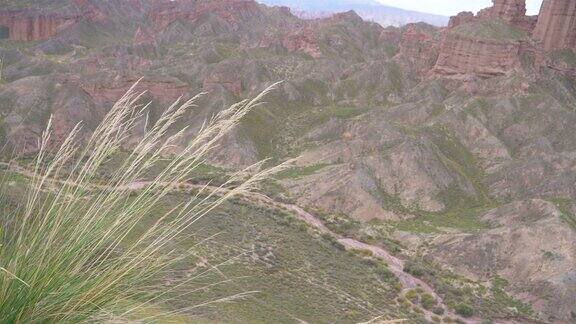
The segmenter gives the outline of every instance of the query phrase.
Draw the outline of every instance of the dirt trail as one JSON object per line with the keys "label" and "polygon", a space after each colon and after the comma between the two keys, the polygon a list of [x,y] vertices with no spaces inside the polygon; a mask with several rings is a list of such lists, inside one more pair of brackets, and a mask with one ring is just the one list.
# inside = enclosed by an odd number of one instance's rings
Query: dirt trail
{"label": "dirt trail", "polygon": [[[381,260],[387,264],[389,269],[398,279],[403,287],[403,292],[418,288],[431,295],[437,300],[438,304],[445,309],[445,315],[453,318],[457,318],[462,322],[472,324],[476,324],[482,322],[478,319],[465,319],[460,317],[450,310],[444,303],[442,297],[437,294],[431,286],[422,280],[408,273],[404,272],[404,267],[405,261],[393,255],[386,250],[379,246],[369,244],[350,238],[344,237],[328,229],[322,221],[318,218],[297,205],[277,201],[260,194],[244,195],[239,199],[271,209],[290,213],[321,233],[330,235],[343,245],[348,250],[366,250],[371,252],[373,257]],[[229,191],[225,188],[185,183],[173,185],[174,192],[187,192],[193,190],[219,191],[221,195]],[[139,191],[148,187],[153,182],[147,181],[137,181],[121,186],[119,190]],[[27,177],[31,177],[35,174],[31,171],[16,165],[8,165],[4,163],[0,163],[3,167],[8,167],[11,171]],[[113,188],[105,185],[94,185],[87,189],[98,190],[109,190]],[[63,180],[55,179],[49,179],[50,184],[61,184],[74,185],[74,184]],[[427,320],[432,321],[432,318],[435,314],[428,310],[422,309]]]}
{"label": "dirt trail", "polygon": [[[352,238],[343,237],[327,228],[322,221],[312,214],[297,205],[278,202],[267,197],[263,198],[259,197],[257,203],[264,203],[268,208],[284,210],[290,212],[295,216],[320,232],[324,234],[328,234],[335,238],[348,250],[367,250],[371,252],[373,257],[381,260],[387,264],[389,269],[398,279],[403,287],[403,292],[418,288],[434,297],[439,305],[445,309],[445,315],[455,318],[459,318],[463,323],[480,323],[480,319],[465,319],[460,317],[450,310],[444,303],[442,297],[437,294],[432,287],[422,280],[408,273],[404,272],[404,260],[392,255],[386,250],[381,247],[361,242]],[[432,317],[436,315],[428,310],[422,309],[427,320],[433,322]]]}

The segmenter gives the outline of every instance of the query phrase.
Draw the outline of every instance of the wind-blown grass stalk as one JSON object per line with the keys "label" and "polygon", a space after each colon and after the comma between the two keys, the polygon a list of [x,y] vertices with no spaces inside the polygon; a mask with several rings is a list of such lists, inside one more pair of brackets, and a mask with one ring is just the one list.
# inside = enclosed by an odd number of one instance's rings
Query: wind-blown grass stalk
{"label": "wind-blown grass stalk", "polygon": [[[177,101],[162,114],[159,119],[135,146],[128,156],[106,181],[94,189],[101,168],[131,134],[143,116],[144,107],[138,104],[142,97],[133,87],[113,107],[85,144],[78,146],[81,125],[77,126],[48,159],[52,140],[51,121],[42,137],[33,172],[21,211],[14,213],[9,232],[4,234],[0,247],[0,323],[27,322],[72,322],[91,321],[109,314],[132,316],[149,303],[157,303],[170,294],[170,288],[157,284],[158,280],[186,255],[170,249],[170,245],[200,219],[230,197],[251,192],[260,181],[267,178],[277,170],[260,171],[262,162],[233,175],[220,187],[201,189],[187,201],[162,214],[154,215],[155,222],[142,230],[138,228],[175,186],[185,182],[189,174],[202,164],[207,154],[218,146],[219,142],[273,87],[267,89],[253,100],[245,100],[215,115],[179,153],[175,154],[157,175],[143,185],[141,181],[152,167],[159,164],[172,147],[183,140],[185,129],[170,134],[176,123],[189,110],[193,108],[198,96],[186,102]],[[141,186],[137,195],[133,195],[134,183]]]}

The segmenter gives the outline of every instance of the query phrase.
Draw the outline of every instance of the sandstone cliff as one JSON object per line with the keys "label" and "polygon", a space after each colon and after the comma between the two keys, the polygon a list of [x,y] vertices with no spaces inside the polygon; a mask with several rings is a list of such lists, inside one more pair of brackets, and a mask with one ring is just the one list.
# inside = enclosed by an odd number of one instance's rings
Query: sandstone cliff
{"label": "sandstone cliff", "polygon": [[534,38],[541,41],[543,48],[547,51],[564,48],[576,48],[576,1],[570,0],[545,0],[542,5],[537,24],[533,34]]}
{"label": "sandstone cliff", "polygon": [[477,23],[469,23],[449,29],[443,36],[439,57],[434,68],[435,74],[444,75],[473,74],[483,77],[489,77],[507,73],[520,63],[520,51],[522,44],[526,39],[525,35],[519,30],[495,20],[483,20]]}
{"label": "sandstone cliff", "polygon": [[[444,75],[473,73],[485,76],[500,74],[507,71],[511,71],[519,61],[523,53],[518,48],[528,50],[532,56],[538,57],[538,65],[548,65],[563,70],[572,70],[565,67],[556,67],[557,63],[550,61],[545,64],[544,53],[562,49],[576,50],[576,2],[571,0],[544,0],[539,16],[526,16],[526,7],[525,0],[493,0],[493,6],[482,10],[476,15],[470,12],[463,12],[451,18],[442,43],[439,59],[434,70],[437,74]],[[498,21],[509,27],[507,32],[501,26],[497,28],[483,28],[485,33],[471,37],[457,37],[452,35],[455,29],[471,24],[471,29],[480,30],[477,24],[486,24],[487,21]],[[518,44],[516,39],[509,41],[503,39],[511,36],[510,32],[513,28],[523,31],[540,44],[532,44],[527,36]],[[486,40],[487,33],[491,33],[488,38],[498,39],[497,42]],[[507,54],[508,49],[513,52]]]}
{"label": "sandstone cliff", "polygon": [[443,75],[468,74],[475,74],[483,77],[487,77],[504,74],[512,69],[518,62],[518,53],[520,45],[512,43],[502,43],[490,40],[481,40],[466,38],[456,35],[447,35],[443,42],[442,49],[434,70],[437,73]]}
{"label": "sandstone cliff", "polygon": [[434,68],[434,74],[439,75],[460,75],[469,74],[487,77],[504,74],[511,71],[520,65],[522,55],[527,51],[533,56],[541,49],[533,45],[529,36],[535,28],[537,16],[526,16],[526,7],[525,0],[493,0],[493,6],[482,10],[476,16],[471,12],[464,12],[452,17],[442,39],[439,58]]}

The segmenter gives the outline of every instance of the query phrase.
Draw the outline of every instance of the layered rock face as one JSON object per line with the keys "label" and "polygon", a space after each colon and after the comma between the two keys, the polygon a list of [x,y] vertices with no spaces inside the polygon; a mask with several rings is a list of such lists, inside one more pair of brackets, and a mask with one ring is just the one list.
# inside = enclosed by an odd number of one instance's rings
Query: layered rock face
{"label": "layered rock face", "polygon": [[526,45],[530,42],[528,36],[534,28],[536,21],[536,17],[526,16],[526,7],[525,0],[493,0],[493,6],[482,10],[476,15],[470,12],[464,12],[452,17],[442,39],[439,58],[434,68],[434,72],[438,75],[455,75],[472,74],[484,77],[488,77],[505,74],[515,68],[520,62],[521,51],[530,47]]}
{"label": "layered rock face", "polygon": [[454,34],[446,35],[442,43],[442,48],[438,60],[434,69],[435,73],[442,75],[473,74],[483,77],[487,77],[504,74],[510,70],[519,63],[519,56],[520,44],[512,42],[511,43],[501,42],[493,40],[468,38]]}
{"label": "layered rock face", "polygon": [[576,1],[570,0],[545,0],[541,8],[537,24],[534,30],[533,37],[537,40],[541,41],[543,48],[547,51],[564,48],[576,48]]}
{"label": "layered rock face", "polygon": [[0,26],[8,27],[8,38],[12,40],[21,41],[35,41],[48,39],[55,36],[60,31],[74,24],[80,18],[77,16],[68,16],[55,13],[41,13],[25,10],[20,11],[0,11]]}
{"label": "layered rock face", "polygon": [[[441,54],[435,69],[440,74],[458,74],[475,73],[477,69],[499,71],[496,73],[480,74],[487,76],[509,71],[515,67],[512,61],[518,62],[523,48],[530,53],[541,57],[547,52],[559,49],[576,49],[576,1],[570,0],[544,0],[539,16],[526,16],[526,9],[525,0],[493,0],[493,6],[482,10],[476,15],[470,12],[463,12],[451,18],[441,46]],[[485,41],[483,35],[473,37],[459,38],[450,35],[452,30],[470,24],[480,24],[492,20],[498,20],[511,27],[527,33],[525,39],[519,40],[517,36],[509,37],[512,33],[505,33],[495,30],[495,36],[500,44]],[[495,62],[491,60],[502,55],[507,57]],[[512,53],[508,55],[503,54],[509,49],[513,49]],[[483,66],[487,62],[491,62],[488,67]],[[515,60],[509,55],[517,55]],[[539,44],[530,41],[535,39]],[[490,32],[490,27],[485,30]],[[545,60],[540,60],[541,64]],[[472,67],[475,63],[477,67]]]}

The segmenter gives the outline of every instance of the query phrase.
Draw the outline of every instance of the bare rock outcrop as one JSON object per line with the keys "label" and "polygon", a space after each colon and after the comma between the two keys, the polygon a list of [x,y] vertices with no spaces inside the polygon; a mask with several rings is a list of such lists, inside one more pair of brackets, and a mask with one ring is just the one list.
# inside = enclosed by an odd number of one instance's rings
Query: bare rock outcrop
{"label": "bare rock outcrop", "polygon": [[493,6],[489,8],[482,10],[478,15],[479,18],[496,18],[506,22],[509,24],[522,29],[528,32],[532,31],[536,22],[536,17],[530,16],[526,16],[526,4],[525,0],[493,0]]}
{"label": "bare rock outcrop", "polygon": [[31,41],[44,40],[53,37],[59,32],[69,27],[77,22],[79,17],[75,15],[70,15],[55,13],[50,13],[38,12],[31,10],[20,10],[16,11],[0,11],[0,25],[8,30],[7,35],[9,39],[19,41]]}
{"label": "bare rock outcrop", "polygon": [[537,24],[533,33],[533,37],[542,43],[542,46],[545,51],[564,48],[570,48],[574,49],[576,46],[576,1],[570,0],[545,0],[542,5]]}
{"label": "bare rock outcrop", "polygon": [[505,74],[519,64],[519,53],[521,46],[519,42],[504,42],[496,40],[467,37],[454,33],[445,35],[443,39],[439,56],[434,69],[434,73],[438,75],[449,76],[467,74],[472,74],[484,77],[488,77]]}
{"label": "bare rock outcrop", "polygon": [[471,74],[482,77],[490,77],[508,73],[520,64],[521,53],[526,49],[531,49],[529,37],[536,23],[536,17],[526,16],[526,7],[525,0],[493,0],[493,6],[482,10],[476,15],[470,12],[463,12],[451,18],[448,28],[444,32],[440,47],[440,54],[433,71],[435,75],[447,76]]}
{"label": "bare rock outcrop", "polygon": [[477,18],[473,12],[472,12],[466,11],[468,12],[461,12],[455,16],[450,17],[449,23],[448,26],[449,29],[454,28],[461,25],[473,22],[477,20]]}
{"label": "bare rock outcrop", "polygon": [[312,57],[317,58],[322,56],[320,48],[319,43],[313,31],[309,29],[305,29],[296,33],[290,34],[284,37],[282,41],[282,45],[290,52],[302,52],[307,54]]}
{"label": "bare rock outcrop", "polygon": [[399,43],[399,55],[395,58],[398,60],[405,63],[406,68],[413,72],[418,76],[425,77],[437,60],[439,52],[439,43],[437,38],[437,34],[434,29],[430,29],[431,26],[424,24],[408,24],[401,36]]}

